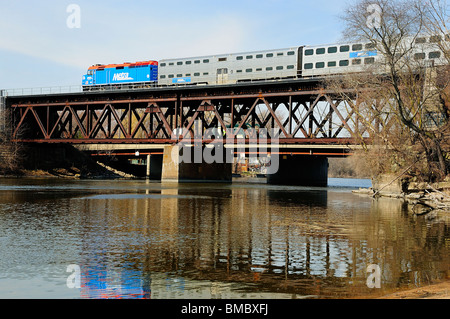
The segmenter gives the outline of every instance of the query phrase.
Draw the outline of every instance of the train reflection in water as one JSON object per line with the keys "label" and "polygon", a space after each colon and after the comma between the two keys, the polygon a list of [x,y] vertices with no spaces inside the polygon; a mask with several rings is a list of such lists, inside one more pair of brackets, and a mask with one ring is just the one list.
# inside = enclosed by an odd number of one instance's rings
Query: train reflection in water
{"label": "train reflection in water", "polygon": [[[82,297],[134,298],[300,298],[305,296],[340,297],[371,293],[375,294],[413,284],[419,285],[428,280],[444,278],[449,275],[447,266],[449,262],[448,221],[438,220],[430,222],[425,219],[411,220],[400,201],[385,199],[374,201],[370,198],[357,196],[348,191],[260,185],[237,185],[232,186],[214,185],[182,185],[151,189],[135,194],[94,196],[82,199],[83,205],[81,228],[82,251],[80,261],[83,270]],[[370,263],[381,266],[383,287],[375,292],[366,287],[367,267]]]}

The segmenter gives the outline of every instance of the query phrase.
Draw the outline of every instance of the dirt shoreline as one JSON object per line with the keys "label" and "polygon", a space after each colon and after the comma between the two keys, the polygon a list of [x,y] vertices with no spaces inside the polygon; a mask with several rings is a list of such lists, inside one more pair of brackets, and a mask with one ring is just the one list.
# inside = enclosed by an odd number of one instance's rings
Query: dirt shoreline
{"label": "dirt shoreline", "polygon": [[448,280],[443,282],[430,285],[418,288],[404,290],[400,290],[377,298],[375,299],[450,299],[450,280]]}

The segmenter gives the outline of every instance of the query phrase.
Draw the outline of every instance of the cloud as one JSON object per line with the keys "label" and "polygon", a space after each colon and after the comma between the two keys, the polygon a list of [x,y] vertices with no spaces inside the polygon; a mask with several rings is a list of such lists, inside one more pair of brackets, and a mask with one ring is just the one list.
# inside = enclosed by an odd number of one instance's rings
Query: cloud
{"label": "cloud", "polygon": [[[224,2],[219,2],[204,0],[187,1],[177,0],[160,1],[114,0],[103,1],[75,0],[42,0],[38,1],[24,0],[17,1],[5,0],[0,11],[0,56],[7,57],[10,64],[15,62],[17,69],[40,62],[50,70],[35,80],[37,87],[53,83],[59,71],[65,75],[75,73],[76,83],[81,75],[90,65],[100,63],[114,63],[196,56],[280,48],[305,44],[330,43],[338,33],[338,28],[334,27],[330,14],[339,7],[333,0],[318,0],[313,3],[297,0],[231,0]],[[81,28],[68,28],[67,23],[70,14],[66,8],[73,3],[80,7]],[[6,82],[3,76],[6,61],[0,61],[0,82]],[[27,73],[30,80],[40,67],[19,71]]]}
{"label": "cloud", "polygon": [[36,58],[45,59],[69,66],[86,67],[95,63],[110,63],[136,59],[158,59],[190,55],[200,55],[233,51],[238,49],[249,35],[250,26],[245,24],[245,20],[224,14],[211,16],[202,19],[181,23],[169,23],[166,16],[149,16],[144,12],[137,12],[131,16],[114,7],[102,8],[100,15],[100,8],[92,5],[81,6],[81,15],[82,21],[80,29],[69,29],[65,23],[65,19],[70,15],[66,11],[66,5],[49,6],[41,5],[39,11],[21,10],[19,19],[17,19],[17,7],[10,8],[0,16],[0,29],[7,30],[1,32],[0,50],[14,52]]}

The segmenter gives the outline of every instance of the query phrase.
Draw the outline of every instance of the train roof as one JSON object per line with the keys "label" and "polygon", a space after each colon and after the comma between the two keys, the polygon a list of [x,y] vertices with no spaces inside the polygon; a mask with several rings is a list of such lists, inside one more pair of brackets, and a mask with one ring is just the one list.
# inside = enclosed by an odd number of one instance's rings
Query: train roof
{"label": "train roof", "polygon": [[155,61],[142,61],[140,62],[135,62],[133,63],[127,62],[120,64],[107,64],[109,65],[97,64],[92,66],[87,70],[101,70],[107,68],[127,67],[131,67],[144,66],[153,65],[157,66],[159,62]]}
{"label": "train roof", "polygon": [[174,61],[177,60],[179,61],[184,60],[201,59],[205,58],[218,57],[224,57],[232,55],[245,55],[249,54],[266,53],[281,51],[297,50],[302,46],[293,46],[295,47],[282,48],[274,49],[270,49],[254,51],[239,52],[229,53],[215,54],[199,56],[195,56],[180,58],[171,58],[161,59],[160,62]]}

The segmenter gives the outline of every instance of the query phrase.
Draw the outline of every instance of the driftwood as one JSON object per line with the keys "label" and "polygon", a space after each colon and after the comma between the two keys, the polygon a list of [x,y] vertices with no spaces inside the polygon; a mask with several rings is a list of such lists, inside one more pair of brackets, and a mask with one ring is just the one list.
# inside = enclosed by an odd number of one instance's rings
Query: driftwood
{"label": "driftwood", "polygon": [[[437,210],[450,211],[450,202],[447,201],[450,200],[450,196],[434,188],[427,184],[427,189],[424,189],[424,193],[419,196],[407,195],[406,198],[409,203],[413,206],[413,211],[415,215],[425,215]],[[430,188],[431,192],[428,190]],[[439,194],[438,196],[435,194]]]}
{"label": "driftwood", "polygon": [[415,164],[415,163],[411,165],[406,169],[398,176],[390,182],[378,190],[376,190],[374,194],[371,196],[375,197],[378,196],[381,192],[382,190],[391,185],[399,179],[409,171]]}

